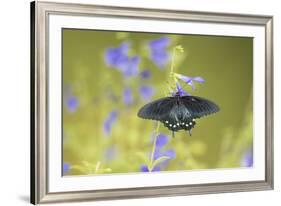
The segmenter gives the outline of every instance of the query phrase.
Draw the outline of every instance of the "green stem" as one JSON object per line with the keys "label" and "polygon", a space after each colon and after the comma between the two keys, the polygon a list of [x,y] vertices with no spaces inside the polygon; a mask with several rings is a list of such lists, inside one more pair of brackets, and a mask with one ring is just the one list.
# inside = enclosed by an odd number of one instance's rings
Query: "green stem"
{"label": "green stem", "polygon": [[176,47],[174,47],[173,50],[171,64],[170,72],[170,76],[172,79],[173,85],[177,86],[176,85],[177,80],[174,74],[175,72],[174,73],[175,68],[174,70],[175,65],[176,51]]}
{"label": "green stem", "polygon": [[95,173],[97,174],[99,171],[100,165],[100,161],[98,161],[95,168]]}
{"label": "green stem", "polygon": [[[149,172],[152,172],[153,168],[154,158],[154,154],[155,154],[157,138],[159,133],[160,122],[158,120],[157,122],[157,126],[155,132],[155,136],[154,138],[152,150],[148,167]],[[177,47],[174,47],[173,50],[171,64],[170,72],[170,76],[172,79],[173,83],[175,86],[176,88],[177,79],[175,75],[174,69],[175,65],[175,59],[176,55]]]}
{"label": "green stem", "polygon": [[159,133],[160,123],[161,122],[157,121],[157,126],[155,132],[155,136],[154,138],[152,150],[150,160],[149,169],[148,167],[150,173],[151,172],[152,172],[153,169],[154,155],[156,147],[157,138]]}
{"label": "green stem", "polygon": [[171,69],[170,70],[171,74],[174,73],[174,64],[175,58],[176,48],[173,48],[172,58],[171,65]]}

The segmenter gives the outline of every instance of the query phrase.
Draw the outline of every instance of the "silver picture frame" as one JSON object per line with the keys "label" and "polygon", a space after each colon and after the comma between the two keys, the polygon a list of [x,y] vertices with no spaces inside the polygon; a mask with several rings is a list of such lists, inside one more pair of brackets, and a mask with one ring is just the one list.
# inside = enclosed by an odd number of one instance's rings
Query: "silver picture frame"
{"label": "silver picture frame", "polygon": [[[177,11],[139,8],[117,7],[77,4],[42,2],[32,2],[31,5],[31,203],[33,204],[57,202],[118,199],[131,198],[139,198],[201,194],[266,190],[272,190],[274,185],[273,176],[274,171],[273,166],[273,16],[252,15],[219,13],[186,11]],[[139,18],[144,19],[154,19],[180,21],[193,21],[195,22],[248,25],[258,25],[264,27],[265,31],[265,94],[260,94],[265,96],[265,155],[265,181],[230,182],[192,185],[186,185],[164,186],[136,188],[99,190],[66,192],[57,192],[53,193],[48,191],[48,161],[47,157],[48,147],[48,54],[48,16],[51,14],[64,15],[76,16],[74,15],[91,16],[125,17],[133,19]]]}

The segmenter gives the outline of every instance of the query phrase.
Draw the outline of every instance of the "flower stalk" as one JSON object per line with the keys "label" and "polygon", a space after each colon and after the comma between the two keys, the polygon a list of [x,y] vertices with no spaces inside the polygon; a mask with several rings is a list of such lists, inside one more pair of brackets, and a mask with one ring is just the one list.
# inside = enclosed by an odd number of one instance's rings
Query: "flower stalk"
{"label": "flower stalk", "polygon": [[172,86],[173,84],[172,88],[176,88],[177,80],[178,82],[176,75],[175,69],[175,65],[176,53],[178,52],[183,53],[184,51],[183,47],[180,45],[178,45],[173,48],[171,63],[170,71],[170,75],[172,82]]}
{"label": "flower stalk", "polygon": [[150,161],[148,166],[149,172],[152,172],[153,168],[154,156],[156,148],[156,146],[157,138],[159,134],[160,123],[158,120],[157,123],[156,130],[154,132],[155,136],[154,137],[152,150],[150,158]]}

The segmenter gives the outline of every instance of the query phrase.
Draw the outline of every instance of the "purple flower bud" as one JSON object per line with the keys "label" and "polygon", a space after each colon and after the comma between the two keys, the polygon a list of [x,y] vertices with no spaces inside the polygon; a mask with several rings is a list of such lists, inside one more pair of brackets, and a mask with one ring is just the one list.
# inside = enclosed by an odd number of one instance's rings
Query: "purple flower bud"
{"label": "purple flower bud", "polygon": [[146,101],[151,99],[154,94],[154,91],[152,87],[147,85],[144,85],[140,86],[139,90],[140,96],[141,94],[142,99]]}
{"label": "purple flower bud", "polygon": [[66,105],[67,109],[70,113],[74,113],[77,109],[79,105],[79,101],[78,101],[77,97],[76,97],[72,95],[68,96],[66,98]]}
{"label": "purple flower bud", "polygon": [[129,106],[132,105],[134,100],[132,92],[132,90],[128,87],[124,89],[123,94],[123,100],[125,104],[125,105]]}
{"label": "purple flower bud", "polygon": [[110,135],[112,128],[113,124],[116,122],[118,114],[117,111],[112,111],[112,113],[111,111],[105,120],[103,126],[104,133],[108,136]]}
{"label": "purple flower bud", "polygon": [[65,175],[69,172],[70,168],[70,164],[68,163],[63,163],[63,175]]}
{"label": "purple flower bud", "polygon": [[178,81],[177,83],[176,81],[176,91],[172,92],[172,95],[173,97],[178,96],[189,96],[191,95],[184,90],[183,89]]}
{"label": "purple flower bud", "polygon": [[243,155],[240,163],[241,167],[252,167],[253,165],[253,152],[251,149],[249,150],[248,151],[243,154],[245,155]]}
{"label": "purple flower bud", "polygon": [[150,78],[151,74],[151,72],[150,71],[146,69],[147,70],[143,70],[140,74],[142,79],[146,79]]}

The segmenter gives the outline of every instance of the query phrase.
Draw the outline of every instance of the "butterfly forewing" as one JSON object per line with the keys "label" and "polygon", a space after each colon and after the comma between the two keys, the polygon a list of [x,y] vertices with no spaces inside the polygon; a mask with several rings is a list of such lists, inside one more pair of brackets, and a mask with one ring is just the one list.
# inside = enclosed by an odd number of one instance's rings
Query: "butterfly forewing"
{"label": "butterfly forewing", "polygon": [[210,114],[215,113],[219,111],[219,107],[214,103],[211,101],[200,97],[190,96],[184,96],[180,98],[180,101],[184,104],[186,108],[192,112],[192,116],[195,118],[199,118]]}
{"label": "butterfly forewing", "polygon": [[146,119],[158,120],[161,121],[167,114],[167,112],[173,108],[173,99],[170,97],[166,97],[168,98],[162,98],[154,101],[145,105],[139,110],[138,115],[140,117]]}

